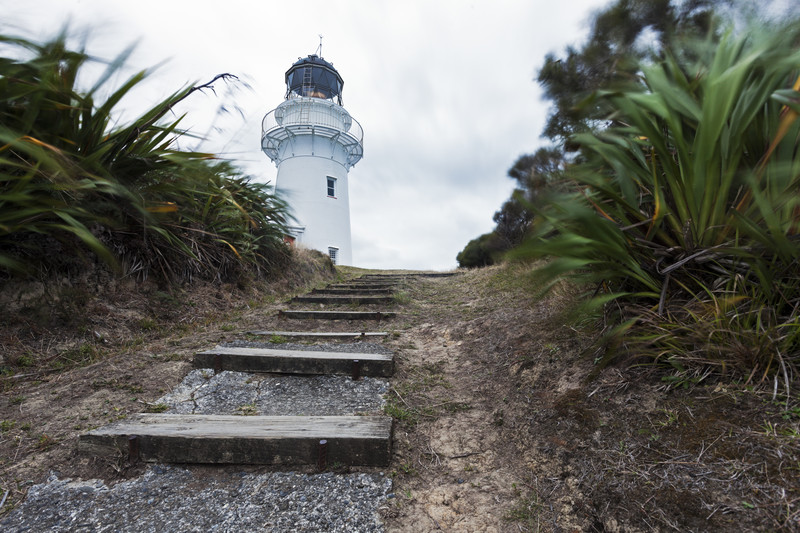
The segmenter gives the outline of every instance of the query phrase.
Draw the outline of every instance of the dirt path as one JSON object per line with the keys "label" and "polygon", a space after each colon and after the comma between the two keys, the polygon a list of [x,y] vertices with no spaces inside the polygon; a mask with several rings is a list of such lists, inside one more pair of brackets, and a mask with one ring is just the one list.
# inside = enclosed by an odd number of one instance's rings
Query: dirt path
{"label": "dirt path", "polygon": [[[491,278],[476,271],[457,278],[421,281],[409,290],[410,302],[403,311],[408,320],[398,340],[397,372],[389,398],[390,408],[398,420],[395,432],[395,492],[398,498],[384,512],[388,531],[409,532],[434,531],[520,531],[513,518],[528,514],[526,498],[529,492],[530,473],[514,442],[505,438],[503,426],[517,423],[514,413],[517,393],[507,380],[508,366],[514,354],[497,352],[497,333],[506,334],[510,325],[495,324],[496,317],[486,325],[487,313],[504,313],[503,306],[525,307],[525,302],[514,302],[481,286]],[[491,327],[501,327],[492,335]]]}
{"label": "dirt path", "polygon": [[576,299],[562,286],[541,301],[532,297],[536,286],[523,266],[504,266],[468,272],[459,278],[422,281],[409,289],[409,301],[403,311],[407,319],[397,343],[399,356],[389,408],[397,418],[394,469],[396,499],[383,511],[388,531],[404,532],[541,531],[564,532],[587,531],[800,531],[800,405],[771,400],[771,391],[710,380],[695,387],[668,387],[662,378],[669,372],[653,367],[610,367],[600,372],[595,352],[587,351],[596,334],[593,322],[579,331],[567,317]]}

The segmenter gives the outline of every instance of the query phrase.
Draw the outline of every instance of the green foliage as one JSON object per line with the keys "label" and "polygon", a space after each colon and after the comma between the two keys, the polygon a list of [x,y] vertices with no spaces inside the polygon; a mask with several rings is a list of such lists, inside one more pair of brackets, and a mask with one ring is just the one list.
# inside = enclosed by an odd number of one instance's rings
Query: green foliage
{"label": "green foliage", "polygon": [[578,145],[572,142],[572,135],[602,128],[610,110],[608,102],[592,98],[594,92],[630,82],[638,77],[640,62],[657,60],[665,46],[677,37],[703,37],[714,31],[714,7],[728,2],[724,0],[697,0],[689,2],[678,2],[671,0],[617,0],[594,17],[589,38],[580,48],[569,47],[561,57],[549,53],[537,77],[546,97],[554,103],[543,134],[570,152],[577,150]]}
{"label": "green foliage", "polygon": [[63,365],[59,368],[85,366],[93,363],[99,360],[103,357],[103,350],[98,348],[94,343],[83,343],[78,346],[66,350],[58,354],[56,361]]}
{"label": "green foliage", "polygon": [[419,420],[419,414],[416,410],[404,405],[399,401],[393,398],[389,398],[383,408],[383,412],[387,415],[399,421],[404,422],[412,426],[416,424]]}
{"label": "green foliage", "polygon": [[[113,113],[148,73],[140,70],[115,89],[106,85],[120,71],[131,50],[112,60],[90,89],[82,91],[76,82],[93,61],[85,51],[69,50],[66,31],[45,44],[0,35],[7,57],[0,58],[0,272],[31,273],[37,271],[80,270],[96,257],[123,273],[145,277],[149,275],[172,281],[191,279],[195,275],[211,278],[228,276],[243,268],[258,270],[276,268],[289,253],[281,242],[286,213],[285,205],[262,185],[252,183],[229,163],[215,160],[211,154],[178,151],[173,144],[184,132],[179,129],[180,118],[166,121],[175,105],[197,91],[212,88],[211,83],[178,90],[124,126]],[[229,81],[234,77],[220,74],[215,80]]]}
{"label": "green foliage", "polygon": [[504,516],[504,520],[519,522],[523,523],[527,526],[529,531],[540,531],[538,526],[542,509],[542,505],[537,494],[533,492],[526,496],[519,495],[519,490],[515,490],[518,496],[511,508],[507,510]]}
{"label": "green foliage", "polygon": [[461,252],[460,251],[456,258],[460,267],[471,268],[482,267],[494,264],[497,259],[497,255],[504,250],[499,238],[494,232],[490,232],[470,241]]}
{"label": "green foliage", "polygon": [[539,72],[538,80],[546,96],[552,103],[550,115],[543,136],[554,142],[554,146],[539,148],[535,153],[520,155],[507,174],[517,182],[517,187],[510,197],[494,215],[495,228],[490,253],[481,253],[486,244],[473,243],[468,258],[478,263],[467,266],[490,264],[501,254],[519,245],[527,235],[537,207],[549,193],[562,190],[565,169],[568,163],[581,158],[572,136],[577,133],[595,131],[605,127],[612,108],[609,101],[595,97],[595,92],[635,80],[639,74],[640,62],[656,62],[662,54],[665,45],[678,36],[682,37],[713,34],[715,26],[713,8],[728,0],[698,0],[690,2],[675,2],[671,0],[617,0],[595,15],[587,42],[579,48],[569,47],[562,56],[549,54]]}
{"label": "green foliage", "polygon": [[533,215],[528,203],[523,198],[524,191],[517,189],[510,199],[506,201],[494,215],[493,220],[496,224],[493,234],[495,238],[493,240],[492,245],[499,248],[499,251],[505,251],[521,243],[529,230],[532,221]]}
{"label": "green foliage", "polygon": [[236,410],[235,415],[244,416],[254,416],[258,414],[257,407],[254,402],[253,403],[245,404],[237,407]]}
{"label": "green foliage", "polygon": [[[685,44],[677,51],[665,50],[663,61],[640,64],[641,82],[595,95],[611,110],[608,129],[572,137],[586,159],[569,170],[573,191],[552,196],[547,207],[537,212],[535,235],[520,252],[520,256],[553,257],[543,271],[553,279],[566,273],[599,285],[599,304],[616,299],[624,329],[639,324],[637,348],[660,360],[708,362],[717,357],[721,368],[734,367],[754,379],[781,372],[787,385],[798,359],[797,310],[800,305],[800,279],[795,272],[800,250],[797,233],[800,228],[800,161],[798,155],[800,84],[790,87],[798,75],[800,23],[780,28],[751,28],[744,37],[729,33],[717,42],[710,40]],[[636,304],[620,307],[620,298]],[[746,341],[744,350],[734,346]]]}
{"label": "green foliage", "polygon": [[164,412],[169,409],[169,405],[162,403],[158,403],[156,404],[148,404],[145,411],[148,413],[160,413]]}

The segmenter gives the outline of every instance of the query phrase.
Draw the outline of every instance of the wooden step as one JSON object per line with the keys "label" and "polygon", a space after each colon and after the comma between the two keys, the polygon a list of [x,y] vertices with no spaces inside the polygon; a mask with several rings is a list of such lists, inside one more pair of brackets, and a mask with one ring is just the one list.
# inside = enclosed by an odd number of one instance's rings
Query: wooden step
{"label": "wooden step", "polygon": [[279,312],[279,316],[285,318],[302,319],[339,320],[380,320],[394,318],[396,313],[388,311],[324,311],[302,310],[283,310]]}
{"label": "wooden step", "polygon": [[289,338],[323,338],[346,339],[355,339],[380,338],[388,336],[388,332],[304,332],[272,331],[261,330],[247,332],[253,335],[268,336],[273,336]]}
{"label": "wooden step", "polygon": [[392,290],[395,288],[396,284],[387,283],[383,282],[377,283],[358,283],[351,282],[347,283],[330,284],[327,288],[362,289],[385,289]]}
{"label": "wooden step", "polygon": [[370,296],[366,295],[362,296],[320,295],[305,295],[292,298],[292,303],[318,303],[334,305],[363,305],[386,304],[394,303],[394,299],[390,296]]}
{"label": "wooden step", "polygon": [[316,289],[312,290],[310,294],[319,294],[342,295],[388,295],[392,293],[393,289],[379,288],[381,289],[365,288],[353,287],[351,288],[332,288]]}
{"label": "wooden step", "polygon": [[384,416],[268,416],[139,414],[80,436],[79,447],[82,452],[102,455],[123,453],[133,461],[140,460],[150,462],[218,464],[268,464],[279,465],[320,464],[324,455],[326,464],[370,466],[385,466],[389,464],[391,453],[392,419]]}
{"label": "wooden step", "polygon": [[258,372],[296,374],[326,374],[351,375],[356,379],[361,376],[390,377],[394,369],[394,359],[392,355],[368,353],[354,353],[290,350],[217,346],[213,349],[194,354],[194,368],[212,368],[217,372],[228,370],[244,372]]}
{"label": "wooden step", "polygon": [[353,280],[343,283],[331,283],[328,287],[362,287],[366,288],[373,287],[382,287],[391,288],[397,285],[397,283],[390,281],[364,281]]}
{"label": "wooden step", "polygon": [[390,294],[394,293],[397,288],[383,284],[381,285],[372,286],[362,285],[333,285],[328,288],[333,289],[343,289],[362,292],[365,291],[379,290],[386,291]]}

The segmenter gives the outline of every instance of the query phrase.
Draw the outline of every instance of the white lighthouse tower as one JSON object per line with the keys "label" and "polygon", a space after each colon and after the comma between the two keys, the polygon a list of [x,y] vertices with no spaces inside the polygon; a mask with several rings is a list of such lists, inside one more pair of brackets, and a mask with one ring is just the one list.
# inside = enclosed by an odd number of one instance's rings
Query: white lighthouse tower
{"label": "white lighthouse tower", "polygon": [[299,244],[328,254],[335,264],[352,264],[348,180],[348,171],[363,157],[363,131],[360,125],[342,106],[343,80],[332,64],[315,54],[296,61],[285,74],[287,89],[284,102],[265,116],[262,123],[262,150],[277,166],[276,190],[288,202],[297,225],[290,227],[290,238]]}

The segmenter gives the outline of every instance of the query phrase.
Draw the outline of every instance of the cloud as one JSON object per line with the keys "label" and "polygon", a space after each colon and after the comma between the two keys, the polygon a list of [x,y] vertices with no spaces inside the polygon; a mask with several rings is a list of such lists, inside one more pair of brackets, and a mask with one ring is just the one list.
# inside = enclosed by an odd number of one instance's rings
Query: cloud
{"label": "cloud", "polygon": [[[90,52],[109,59],[136,39],[142,39],[132,62],[140,69],[169,59],[137,96],[144,108],[190,82],[205,81],[224,71],[238,75],[251,87],[217,85],[217,94],[194,95],[178,112],[188,112],[185,125],[212,138],[203,147],[224,153],[262,181],[274,181],[277,169],[260,151],[260,123],[264,115],[284,100],[284,73],[296,59],[314,52],[323,34],[323,56],[334,64],[344,79],[344,104],[365,130],[365,157],[350,173],[351,216],[355,264],[373,268],[452,268],[457,254],[469,240],[493,228],[491,217],[514,188],[505,173],[520,154],[535,152],[548,109],[533,78],[545,54],[581,40],[589,13],[609,0],[585,0],[566,2],[507,0],[407,0],[402,2],[347,0],[342,1],[260,2],[237,0],[207,4],[185,0],[124,2],[120,0],[29,0],[6,9],[5,19],[48,36],[70,16],[74,25],[91,27]],[[218,115],[221,104],[227,113]]]}

